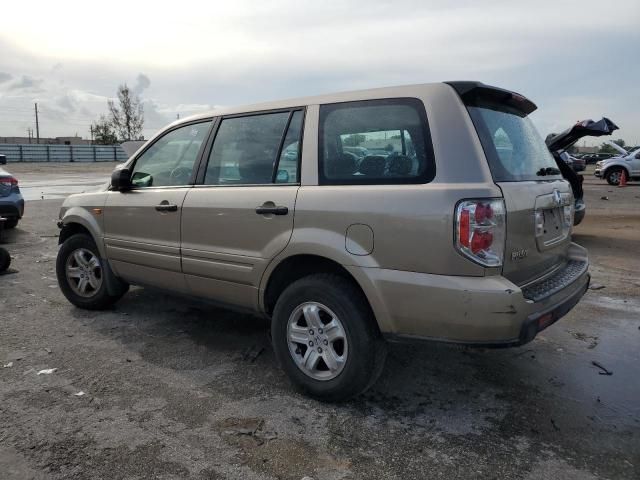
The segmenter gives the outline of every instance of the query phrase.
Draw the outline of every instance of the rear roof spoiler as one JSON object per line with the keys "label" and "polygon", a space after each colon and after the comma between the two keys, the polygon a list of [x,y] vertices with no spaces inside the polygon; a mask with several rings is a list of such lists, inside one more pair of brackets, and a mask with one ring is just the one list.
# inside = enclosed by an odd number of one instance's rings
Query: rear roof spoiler
{"label": "rear roof spoiler", "polygon": [[487,85],[481,82],[473,81],[450,81],[445,83],[451,86],[459,95],[466,105],[472,105],[477,104],[479,99],[496,103],[506,105],[523,113],[527,116],[538,108],[533,102],[522,95],[508,90],[493,86]]}

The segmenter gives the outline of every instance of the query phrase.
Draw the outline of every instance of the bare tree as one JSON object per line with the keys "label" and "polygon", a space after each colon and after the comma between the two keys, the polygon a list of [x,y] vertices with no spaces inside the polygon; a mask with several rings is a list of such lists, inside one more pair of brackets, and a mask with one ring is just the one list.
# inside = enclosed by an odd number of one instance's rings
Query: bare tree
{"label": "bare tree", "polygon": [[144,122],[144,116],[143,107],[138,96],[130,90],[126,83],[119,86],[117,94],[118,100],[117,104],[112,100],[108,101],[111,118],[111,123],[118,137],[122,141],[126,141],[138,139],[142,130]]}
{"label": "bare tree", "polygon": [[92,134],[94,139],[94,143],[100,145],[111,145],[117,143],[117,136],[112,125],[111,121],[103,115],[101,115],[100,118],[91,125]]}

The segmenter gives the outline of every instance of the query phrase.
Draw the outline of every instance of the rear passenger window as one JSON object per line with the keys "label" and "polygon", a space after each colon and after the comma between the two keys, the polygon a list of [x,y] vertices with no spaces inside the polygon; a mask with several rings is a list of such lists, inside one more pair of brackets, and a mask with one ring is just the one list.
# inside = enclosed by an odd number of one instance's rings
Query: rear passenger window
{"label": "rear passenger window", "polygon": [[209,158],[204,183],[210,185],[240,184],[245,185],[252,184],[297,183],[297,178],[300,132],[302,121],[302,111],[288,112],[290,111],[226,118],[222,120],[217,132]]}
{"label": "rear passenger window", "polygon": [[432,148],[424,108],[418,99],[385,99],[325,105],[320,107],[319,158],[319,180],[321,184],[386,184],[425,183],[433,179],[435,173]]}

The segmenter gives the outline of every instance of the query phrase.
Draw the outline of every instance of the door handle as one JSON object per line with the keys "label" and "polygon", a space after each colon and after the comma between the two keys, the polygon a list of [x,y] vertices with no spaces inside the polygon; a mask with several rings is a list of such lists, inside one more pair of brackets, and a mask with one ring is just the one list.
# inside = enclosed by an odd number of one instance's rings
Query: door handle
{"label": "door handle", "polygon": [[174,212],[178,210],[178,206],[174,204],[169,204],[169,202],[168,201],[164,201],[157,205],[156,204],[155,209],[160,212]]}
{"label": "door handle", "polygon": [[256,214],[266,215],[264,214],[283,215],[288,215],[288,207],[284,206],[269,206],[263,205],[255,208]]}

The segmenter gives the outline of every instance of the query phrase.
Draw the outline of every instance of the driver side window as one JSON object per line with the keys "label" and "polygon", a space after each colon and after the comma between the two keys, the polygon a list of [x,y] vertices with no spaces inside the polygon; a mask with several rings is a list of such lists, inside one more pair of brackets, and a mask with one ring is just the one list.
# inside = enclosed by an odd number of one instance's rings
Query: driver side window
{"label": "driver side window", "polygon": [[177,186],[187,185],[191,177],[201,144],[205,141],[211,125],[211,120],[201,123],[186,125],[171,131],[160,138],[137,159],[132,172],[131,182],[136,187]]}

